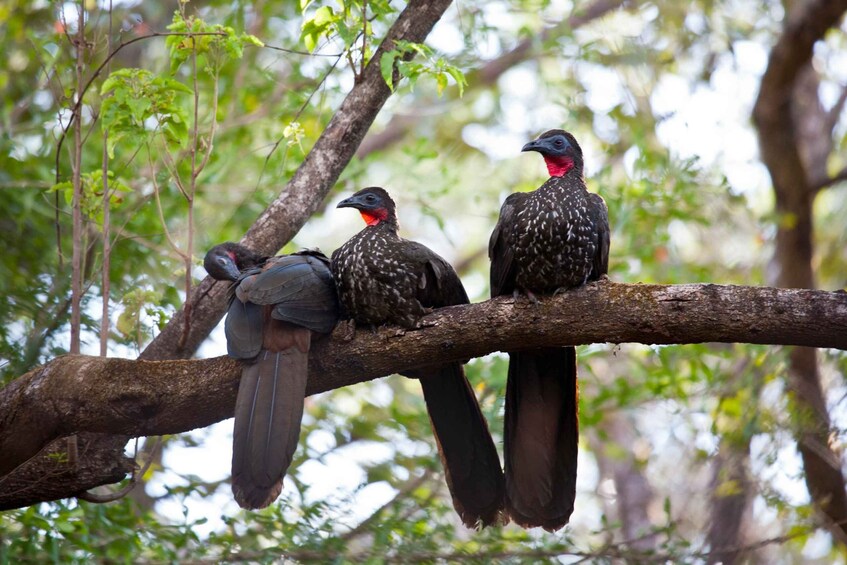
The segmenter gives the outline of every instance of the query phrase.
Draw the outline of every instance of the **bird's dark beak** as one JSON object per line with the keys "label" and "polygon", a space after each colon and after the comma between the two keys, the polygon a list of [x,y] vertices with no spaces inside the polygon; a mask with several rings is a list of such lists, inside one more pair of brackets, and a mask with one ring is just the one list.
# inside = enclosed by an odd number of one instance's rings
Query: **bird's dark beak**
{"label": "bird's dark beak", "polygon": [[523,152],[530,151],[540,151],[542,148],[541,140],[533,140],[524,145],[521,151]]}
{"label": "bird's dark beak", "polygon": [[361,205],[357,197],[351,197],[341,201],[336,207],[339,208],[357,208]]}
{"label": "bird's dark beak", "polygon": [[226,262],[224,268],[226,272],[230,279],[234,281],[239,278],[241,273],[238,268],[234,263],[230,262]]}

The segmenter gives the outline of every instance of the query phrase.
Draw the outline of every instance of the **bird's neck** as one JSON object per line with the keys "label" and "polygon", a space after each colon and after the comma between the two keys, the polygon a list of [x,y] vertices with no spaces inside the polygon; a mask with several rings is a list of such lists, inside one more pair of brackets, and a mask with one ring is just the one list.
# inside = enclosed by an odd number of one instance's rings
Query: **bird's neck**
{"label": "bird's neck", "polygon": [[397,235],[399,231],[399,224],[396,218],[392,215],[386,215],[383,217],[378,217],[370,216],[370,220],[366,217],[366,213],[362,211],[362,216],[367,225],[364,231],[369,233],[380,234],[390,234]]}
{"label": "bird's neck", "polygon": [[546,194],[556,200],[560,200],[562,193],[567,193],[588,191],[583,178],[576,170],[572,170],[564,176],[552,176],[535,191],[541,196]]}
{"label": "bird's neck", "polygon": [[545,155],[544,158],[549,173],[551,177],[563,177],[571,171],[575,169],[576,164],[573,158],[569,156],[549,156]]}
{"label": "bird's neck", "polygon": [[378,224],[388,219],[388,210],[382,208],[374,210],[360,210],[360,214],[362,218],[368,226],[373,226]]}

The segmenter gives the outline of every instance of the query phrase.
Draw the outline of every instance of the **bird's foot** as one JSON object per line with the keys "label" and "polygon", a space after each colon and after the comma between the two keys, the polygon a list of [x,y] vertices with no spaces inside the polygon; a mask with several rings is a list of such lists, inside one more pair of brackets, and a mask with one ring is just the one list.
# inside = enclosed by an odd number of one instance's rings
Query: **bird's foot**
{"label": "bird's foot", "polygon": [[352,341],[355,337],[356,329],[356,324],[353,318],[339,324],[342,328],[342,340],[346,342]]}
{"label": "bird's foot", "polygon": [[522,292],[516,288],[513,292],[513,297],[516,302],[520,300],[522,295],[526,296],[526,297],[532,304],[536,305],[540,303],[540,301],[532,291],[526,290]]}
{"label": "bird's foot", "polygon": [[608,283],[611,282],[607,274],[602,274],[596,279],[586,284],[595,285],[603,285]]}

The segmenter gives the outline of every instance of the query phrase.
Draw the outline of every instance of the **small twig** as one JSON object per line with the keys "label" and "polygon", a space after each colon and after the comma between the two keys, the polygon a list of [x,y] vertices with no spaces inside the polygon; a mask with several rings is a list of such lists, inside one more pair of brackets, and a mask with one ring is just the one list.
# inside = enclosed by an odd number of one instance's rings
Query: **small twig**
{"label": "small twig", "polygon": [[196,178],[206,167],[210,158],[214,145],[213,141],[216,134],[217,126],[216,116],[218,107],[219,84],[217,76],[213,82],[212,107],[210,112],[211,116],[211,122],[207,145],[204,156],[200,165],[194,174]]}
{"label": "small twig", "polygon": [[76,38],[72,43],[76,48],[77,101],[74,107],[69,125],[75,123],[74,134],[74,151],[72,163],[73,170],[72,175],[73,191],[72,204],[72,252],[71,319],[69,353],[80,354],[81,339],[82,253],[82,181],[81,177],[82,157],[82,125],[79,116],[81,112],[81,102],[83,95],[83,79],[85,43],[85,13],[84,2],[80,0],[78,7],[78,28]]}
{"label": "small twig", "polygon": [[367,31],[367,26],[368,22],[367,17],[367,0],[363,0],[362,5],[362,41],[360,65],[360,69],[358,79],[361,79],[364,75],[366,53]]}
{"label": "small twig", "polygon": [[409,481],[387,502],[375,510],[366,518],[353,528],[339,537],[344,541],[349,541],[364,532],[372,523],[376,521],[385,510],[395,504],[401,499],[406,497],[412,492],[418,488],[431,478],[432,472],[426,469],[422,475]]}
{"label": "small twig", "polygon": [[843,167],[839,172],[832,176],[824,179],[819,180],[810,184],[810,189],[813,193],[820,191],[843,181],[847,180],[847,167]]}
{"label": "small twig", "polygon": [[[106,503],[118,500],[124,497],[135,488],[139,481],[146,473],[155,460],[155,453],[161,446],[162,442],[161,437],[157,437],[153,447],[150,451],[149,456],[143,467],[137,469],[130,478],[126,485],[116,491],[105,494],[98,494],[91,491],[85,491],[77,495],[77,498],[88,502],[97,503]],[[137,437],[136,439],[136,452],[137,450]]]}
{"label": "small twig", "polygon": [[264,44],[264,47],[270,49],[288,53],[306,56],[319,57],[339,57],[343,55],[343,53],[331,54],[316,53],[312,53],[304,51],[300,51],[287,48],[280,47],[267,44]]}
{"label": "small twig", "polygon": [[[192,278],[191,269],[191,262],[193,254],[193,247],[194,203],[196,191],[196,183],[197,177],[203,165],[198,169],[197,162],[197,155],[200,141],[199,126],[199,89],[196,42],[192,40],[192,67],[194,108],[191,156],[191,171],[187,201],[188,208],[187,213],[187,247],[184,258],[184,280],[185,302],[183,308],[184,317],[182,333],[178,347],[183,348],[187,340],[191,326],[193,307],[191,299]],[[212,123],[216,121],[213,114]],[[211,147],[211,139],[208,146]],[[205,164],[205,156],[202,163]]]}
{"label": "small twig", "polygon": [[[110,328],[110,310],[109,306],[110,292],[110,265],[111,261],[110,202],[110,188],[108,180],[109,163],[108,144],[108,129],[104,129],[103,134],[102,169],[103,197],[102,203],[103,209],[103,248],[102,285],[101,293],[102,299],[102,305],[100,329],[100,356],[106,356],[108,352],[108,340]],[[107,51],[111,51],[113,27],[113,11],[112,0],[109,0],[109,25],[107,39]]]}
{"label": "small twig", "polygon": [[[185,255],[178,246],[172,237],[169,230],[164,216],[160,198],[160,189],[154,175],[151,175],[151,181],[153,184],[156,203],[160,221],[162,225],[163,232],[172,249],[178,254],[180,258],[185,258]],[[152,169],[153,169],[149,146],[147,147],[148,161]]]}
{"label": "small twig", "polygon": [[189,194],[184,185],[179,174],[176,162],[174,161],[167,148],[166,142],[162,138],[162,159],[169,174],[174,181],[177,187],[183,196],[187,201],[190,200]]}
{"label": "small twig", "polygon": [[[330,75],[335,69],[342,58],[340,55],[323,76],[296,113],[294,117],[294,121],[297,120],[308,105],[314,95],[321,87]],[[260,182],[270,159],[284,138],[285,137],[280,137],[273,145],[265,160],[262,170],[259,177]]]}

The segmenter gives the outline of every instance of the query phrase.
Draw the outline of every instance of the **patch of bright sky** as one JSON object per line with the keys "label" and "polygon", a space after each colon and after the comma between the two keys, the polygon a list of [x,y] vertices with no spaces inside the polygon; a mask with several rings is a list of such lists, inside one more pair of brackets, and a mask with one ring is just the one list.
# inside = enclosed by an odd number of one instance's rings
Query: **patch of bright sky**
{"label": "patch of bright sky", "polygon": [[767,53],[760,44],[747,41],[736,41],[734,45],[735,56],[727,55],[720,57],[708,84],[698,84],[691,89],[686,79],[676,75],[663,75],[651,98],[651,103],[656,114],[668,117],[656,128],[659,139],[681,157],[699,157],[704,166],[720,165],[734,191],[747,194],[758,193],[763,196],[770,191],[768,174],[758,159],[757,140],[749,123],[750,115],[758,90],[758,80],[767,63]]}

